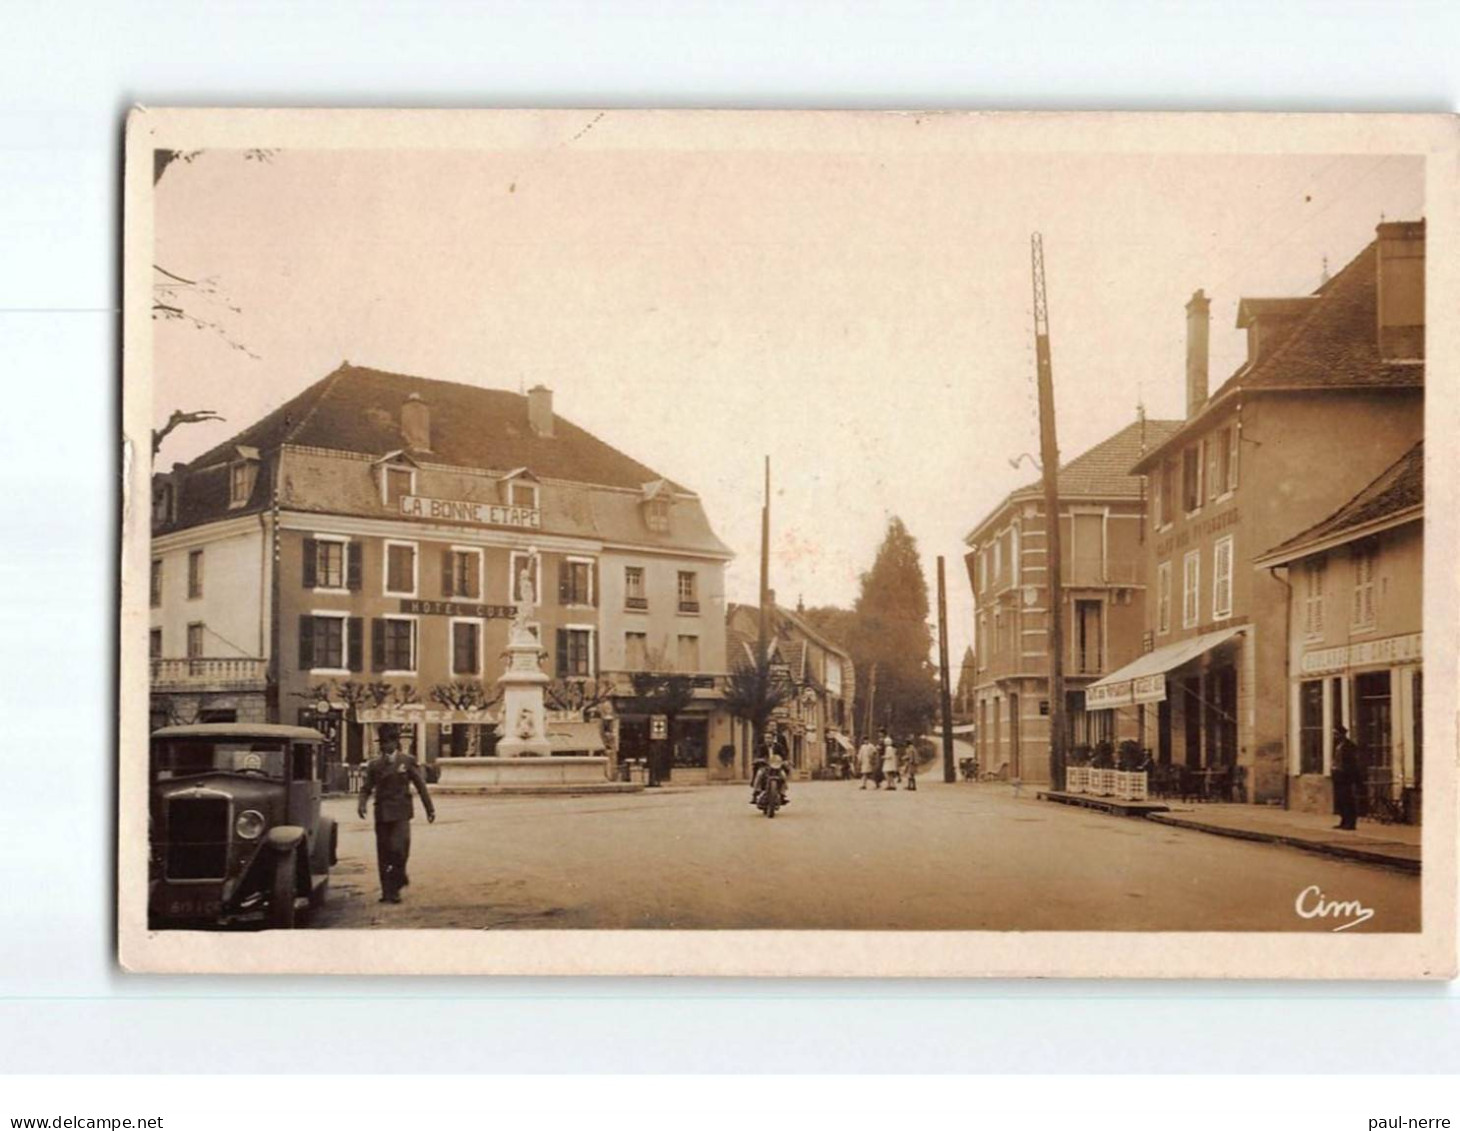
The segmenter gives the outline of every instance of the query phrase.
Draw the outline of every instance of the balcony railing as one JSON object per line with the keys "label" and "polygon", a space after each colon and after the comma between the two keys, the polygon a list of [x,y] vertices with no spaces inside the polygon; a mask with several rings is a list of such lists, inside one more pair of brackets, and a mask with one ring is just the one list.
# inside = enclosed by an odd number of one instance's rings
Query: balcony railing
{"label": "balcony railing", "polygon": [[261,658],[236,657],[230,658],[155,659],[151,660],[151,681],[155,690],[165,688],[227,690],[263,689],[267,681],[267,661]]}
{"label": "balcony railing", "polygon": [[646,597],[640,596],[627,596],[625,600],[626,609],[638,611],[646,610],[648,607],[648,601]]}
{"label": "balcony railing", "polygon": [[696,614],[700,612],[700,603],[696,600],[688,600],[681,598],[678,603],[678,608],[679,612],[684,613]]}

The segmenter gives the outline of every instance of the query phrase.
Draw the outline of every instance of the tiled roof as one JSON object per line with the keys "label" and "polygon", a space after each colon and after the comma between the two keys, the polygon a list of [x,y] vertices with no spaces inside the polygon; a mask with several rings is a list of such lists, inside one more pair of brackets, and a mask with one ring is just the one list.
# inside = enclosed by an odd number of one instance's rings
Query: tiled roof
{"label": "tiled roof", "polygon": [[[1183,421],[1147,420],[1133,423],[1060,467],[1057,488],[1061,497],[1105,497],[1138,499],[1141,495],[1140,477],[1131,474],[1131,468],[1143,453],[1163,443],[1180,428]],[[1012,492],[1013,496],[1042,495],[1043,481],[1034,481]]]}
{"label": "tiled roof", "polygon": [[1270,551],[1266,558],[1287,553],[1302,547],[1326,541],[1419,506],[1423,505],[1423,444],[1422,440],[1361,491],[1331,515]]}
{"label": "tiled roof", "polygon": [[[833,642],[812,628],[800,617],[778,606],[772,606],[768,627],[772,642],[781,661],[789,665],[795,678],[802,679],[807,640],[813,641],[828,651],[849,659],[850,655],[844,647]],[[759,607],[746,604],[732,604],[727,607],[727,658],[731,669],[747,660],[747,648],[753,657],[757,643]]]}
{"label": "tiled roof", "polygon": [[511,392],[386,372],[346,363],[246,429],[193,461],[190,470],[229,460],[238,444],[269,451],[284,443],[382,456],[405,446],[400,426],[400,407],[412,393],[430,406],[431,452],[416,455],[431,462],[467,467],[500,470],[529,467],[542,476],[590,484],[638,489],[661,475],[556,414],[552,438],[539,436],[528,425],[528,397]]}
{"label": "tiled roof", "polygon": [[1249,370],[1240,369],[1214,393],[1213,401],[1232,388],[1320,388],[1341,387],[1388,388],[1423,387],[1424,365],[1386,361],[1379,354],[1377,329],[1378,251],[1375,240],[1313,295],[1319,299],[1282,342]]}
{"label": "tiled roof", "polygon": [[[1141,477],[1131,474],[1131,468],[1145,452],[1160,446],[1181,427],[1182,421],[1148,420],[1135,422],[1060,467],[1058,489],[1061,498],[1092,497],[1135,500],[1141,497]],[[1015,489],[974,528],[975,533],[1013,501],[1026,498],[1043,498],[1043,485],[1040,479]]]}
{"label": "tiled roof", "polygon": [[[1205,406],[1166,441],[1168,445],[1189,432],[1202,430],[1211,412],[1242,391],[1368,389],[1416,390],[1424,388],[1425,368],[1422,362],[1393,362],[1381,358],[1378,341],[1377,293],[1378,243],[1375,239],[1337,274],[1312,293],[1307,311],[1282,330],[1280,341],[1254,365],[1242,364],[1209,398]],[[1270,307],[1277,299],[1245,300]],[[1153,448],[1141,462],[1146,463],[1157,453]]]}
{"label": "tiled roof", "polygon": [[[177,485],[176,520],[165,527],[178,529],[267,510],[277,480],[280,506],[306,511],[374,515],[381,507],[374,481],[352,472],[349,458],[394,456],[420,464],[467,468],[550,481],[541,498],[543,528],[552,533],[672,550],[728,555],[730,550],[715,534],[699,500],[659,474],[555,413],[551,438],[537,435],[528,424],[528,397],[514,393],[390,373],[346,364],[231,438],[193,460],[173,482]],[[399,424],[401,406],[414,395],[429,407],[431,451],[410,451]],[[262,465],[246,504],[230,506],[230,466],[241,449],[258,453]],[[668,530],[649,529],[641,514],[646,492],[669,495],[674,505]],[[488,476],[473,489],[459,486],[461,497],[477,501],[496,501],[497,480]],[[308,476],[296,477],[289,472],[301,460],[313,460]],[[314,451],[345,454],[323,465]]]}

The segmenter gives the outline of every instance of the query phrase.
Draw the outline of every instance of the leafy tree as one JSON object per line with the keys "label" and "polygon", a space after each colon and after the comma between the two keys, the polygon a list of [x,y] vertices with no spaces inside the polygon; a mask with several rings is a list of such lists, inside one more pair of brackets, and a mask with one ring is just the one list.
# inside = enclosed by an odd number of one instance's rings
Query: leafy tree
{"label": "leafy tree", "polygon": [[938,696],[936,671],[931,662],[932,635],[929,623],[929,599],[916,542],[899,518],[893,517],[870,570],[862,575],[860,592],[855,605],[851,647],[859,670],[859,684],[876,664],[875,724],[897,734],[919,733],[925,729],[936,710]]}
{"label": "leafy tree", "polygon": [[976,682],[976,662],[973,650],[970,645],[966,649],[961,662],[954,706],[955,713],[965,720],[970,720],[974,712],[974,690]]}

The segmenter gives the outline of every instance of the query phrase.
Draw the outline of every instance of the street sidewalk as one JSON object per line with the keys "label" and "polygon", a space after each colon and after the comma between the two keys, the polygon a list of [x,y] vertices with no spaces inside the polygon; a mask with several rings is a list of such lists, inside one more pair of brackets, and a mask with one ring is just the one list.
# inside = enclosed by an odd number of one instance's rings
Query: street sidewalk
{"label": "street sidewalk", "polygon": [[1169,811],[1146,814],[1147,820],[1213,834],[1279,844],[1340,858],[1381,865],[1414,873],[1421,871],[1421,827],[1361,820],[1356,832],[1334,829],[1334,815],[1294,812],[1275,807],[1240,804],[1198,804],[1174,803]]}

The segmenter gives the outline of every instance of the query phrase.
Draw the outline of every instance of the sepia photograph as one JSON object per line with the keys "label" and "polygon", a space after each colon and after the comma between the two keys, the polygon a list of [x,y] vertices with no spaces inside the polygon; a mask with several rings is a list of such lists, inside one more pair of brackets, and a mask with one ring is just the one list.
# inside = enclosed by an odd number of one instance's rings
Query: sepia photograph
{"label": "sepia photograph", "polygon": [[117,919],[124,967],[157,972],[625,973],[1446,977],[1455,963],[1454,627],[1455,121],[1441,116],[540,111],[251,111],[136,108],[127,120]]}

